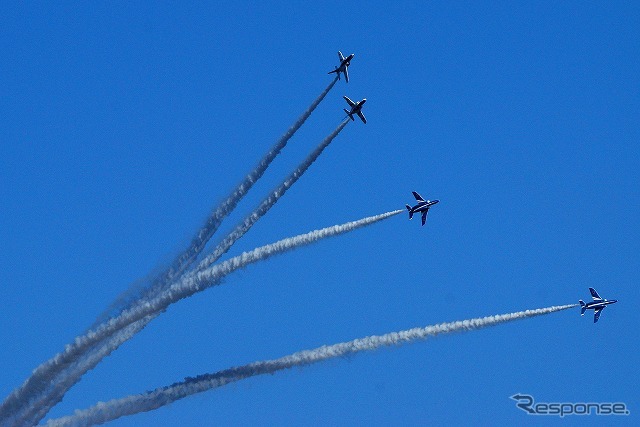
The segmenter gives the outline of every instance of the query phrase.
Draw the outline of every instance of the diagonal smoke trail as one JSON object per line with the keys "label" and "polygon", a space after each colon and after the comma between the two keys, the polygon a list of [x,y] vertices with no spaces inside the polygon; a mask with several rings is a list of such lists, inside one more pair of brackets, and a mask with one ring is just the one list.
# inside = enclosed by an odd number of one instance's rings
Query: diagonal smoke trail
{"label": "diagonal smoke trail", "polygon": [[[187,270],[219,227],[222,221],[236,206],[253,185],[264,173],[270,164],[286,145],[288,141],[302,125],[337,82],[336,77],[270,150],[227,198],[214,211],[186,249],[174,260],[168,268],[153,280],[149,289],[143,290],[141,295],[133,289],[123,294],[97,319],[92,328],[96,327],[108,318],[112,312],[120,312],[126,308],[130,308],[136,300],[158,292],[170,284]],[[43,387],[47,387],[47,381],[64,366],[60,366],[55,372],[51,367],[47,372],[47,376],[44,380],[37,375],[39,367],[35,370],[32,376],[19,388],[10,394],[0,407],[0,423],[6,417],[17,410],[21,404],[32,399],[40,393]]]}
{"label": "diagonal smoke trail", "polygon": [[79,360],[60,372],[57,377],[53,379],[50,390],[35,398],[30,404],[27,412],[20,414],[16,414],[13,418],[8,420],[9,424],[15,426],[28,426],[35,425],[46,416],[50,409],[60,402],[68,390],[79,381],[84,374],[92,369],[116,348],[142,330],[153,319],[158,315],[150,315],[127,326],[113,336],[93,347],[80,357]]}
{"label": "diagonal smoke trail", "polygon": [[289,140],[300,128],[337,82],[336,77],[313,102],[307,109],[267,153],[263,157],[256,166],[238,185],[232,192],[211,214],[192,240],[189,246],[175,258],[168,268],[158,275],[152,282],[149,288],[140,290],[136,289],[131,289],[122,294],[94,323],[94,327],[106,320],[111,314],[132,306],[135,301],[146,296],[155,294],[173,282],[187,270],[199,255],[207,243],[215,233],[224,219],[237,205],[252,187],[257,180],[261,178],[269,166],[286,145]]}
{"label": "diagonal smoke trail", "polygon": [[[250,264],[267,259],[273,256],[311,244],[319,240],[347,233],[373,224],[404,212],[402,209],[368,217],[359,220],[332,226],[291,237],[252,250],[198,273],[190,273],[182,279],[181,284],[170,287],[174,299],[167,301],[159,301],[145,308],[144,314],[152,307],[156,308],[144,317],[131,323],[113,335],[100,346],[94,347],[90,354],[82,357],[64,373],[52,382],[51,387],[43,399],[33,402],[35,409],[33,414],[27,414],[22,418],[13,420],[26,424],[28,420],[37,422],[45,416],[49,409],[59,402],[69,388],[79,381],[82,375],[97,365],[101,360],[112,352],[142,329],[171,303],[204,289],[219,284],[223,278],[229,274]],[[181,297],[177,295],[186,295]]]}
{"label": "diagonal smoke trail", "polygon": [[241,238],[259,219],[267,213],[270,209],[303,174],[319,156],[323,151],[348,123],[350,121],[345,118],[341,124],[327,137],[287,179],[266,198],[265,198],[257,208],[242,221],[218,244],[212,253],[203,259],[195,271],[200,271],[210,266],[229,250],[237,240]]}
{"label": "diagonal smoke trail", "polygon": [[[40,421],[31,417],[36,411],[45,412],[53,406],[34,404],[48,398],[42,395],[55,383],[56,376],[74,362],[93,346],[108,338],[111,334],[151,313],[159,312],[174,302],[187,297],[200,290],[198,285],[195,290],[177,286],[178,294],[174,289],[175,285],[163,292],[158,298],[139,301],[135,306],[124,311],[118,316],[76,338],[73,344],[67,345],[64,351],[36,368],[33,373],[22,386],[10,394],[0,407],[0,424],[6,419],[20,420],[24,419],[36,422]],[[306,171],[347,124],[346,118],[330,135],[326,137],[306,159],[261,203],[259,207],[246,218],[216,249],[217,257],[226,252],[236,240],[246,233],[256,221],[266,213]],[[64,394],[57,396],[51,396],[51,400],[58,402]],[[22,393],[25,387],[29,393]],[[202,265],[206,265],[206,259]],[[201,283],[197,279],[195,283]]]}
{"label": "diagonal smoke trail", "polygon": [[571,304],[485,317],[453,322],[389,333],[381,336],[371,336],[350,341],[299,352],[276,359],[256,362],[250,364],[192,378],[188,378],[181,382],[145,393],[99,403],[85,410],[77,410],[74,415],[48,421],[47,426],[80,426],[104,423],[125,416],[156,409],[193,394],[202,392],[253,376],[272,373],[298,366],[304,366],[330,359],[360,352],[374,350],[384,346],[400,345],[426,339],[437,335],[474,330],[497,325],[503,323],[547,314],[575,307],[578,304]]}
{"label": "diagonal smoke trail", "polygon": [[250,264],[267,259],[273,256],[311,244],[319,240],[347,233],[383,220],[404,212],[403,210],[397,210],[338,225],[324,228],[281,240],[244,253],[220,264],[198,273],[191,273],[184,277],[180,284],[171,287],[173,299],[158,301],[144,308],[144,312],[137,313],[137,317],[148,312],[146,316],[134,321],[107,339],[102,341],[100,346],[94,347],[89,355],[84,355],[62,375],[52,381],[51,388],[42,399],[33,402],[34,412],[13,420],[27,425],[27,420],[41,419],[45,416],[49,409],[59,402],[69,388],[79,381],[82,375],[97,365],[100,361],[141,330],[170,304],[201,290],[219,284],[223,278],[229,274]]}
{"label": "diagonal smoke trail", "polygon": [[[219,284],[222,278],[238,269],[243,268],[252,263],[264,260],[273,256],[311,244],[319,240],[350,232],[360,228],[365,227],[404,212],[402,209],[382,214],[309,232],[305,234],[283,239],[274,243],[257,248],[204,271],[197,275],[191,274],[183,279],[182,287],[188,287],[192,289],[202,289]],[[58,403],[68,389],[80,380],[81,376],[89,370],[93,369],[100,361],[141,330],[163,310],[145,317],[130,324],[114,334],[100,346],[94,347],[89,354],[83,356],[57,379],[52,382],[52,389],[46,394],[45,399],[35,402],[37,408],[32,417],[39,420],[43,418],[51,407]],[[27,424],[26,415],[25,419],[15,420]]]}

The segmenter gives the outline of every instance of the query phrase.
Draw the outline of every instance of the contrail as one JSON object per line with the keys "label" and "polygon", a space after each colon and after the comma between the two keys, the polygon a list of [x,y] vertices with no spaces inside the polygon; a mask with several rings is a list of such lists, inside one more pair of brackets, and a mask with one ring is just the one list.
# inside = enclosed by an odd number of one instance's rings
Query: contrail
{"label": "contrail", "polygon": [[47,421],[47,426],[84,426],[104,423],[125,416],[156,409],[193,394],[199,393],[257,375],[270,374],[297,366],[306,366],[329,359],[377,349],[384,346],[400,345],[426,339],[437,335],[475,330],[508,322],[547,314],[576,307],[577,303],[538,309],[452,322],[401,331],[378,336],[371,336],[350,341],[299,352],[276,359],[261,361],[211,374],[206,374],[145,393],[99,403],[85,410],[76,410],[74,415]]}
{"label": "contrail", "polygon": [[[95,328],[109,318],[114,311],[119,313],[126,308],[130,308],[138,299],[157,293],[172,283],[184,273],[197,258],[207,243],[218,229],[223,220],[234,209],[255,183],[262,176],[273,161],[284,148],[289,140],[300,128],[331,90],[339,79],[335,78],[310,105],[307,109],[289,129],[263,157],[258,164],[238,185],[235,189],[212,213],[191,241],[190,245],[175,258],[168,268],[154,278],[147,289],[130,289],[121,295],[97,318],[91,328]],[[30,379],[19,389],[19,395],[12,393],[0,407],[0,421],[3,419],[7,405],[14,407],[18,403],[15,399],[22,401],[28,400],[38,394],[41,386]],[[54,373],[50,372],[49,378]]]}
{"label": "contrail", "polygon": [[[208,283],[207,287],[219,284],[221,279],[232,272],[248,265],[318,241],[319,240],[347,233],[402,213],[405,210],[397,210],[326,228],[284,239],[252,250],[201,273],[199,277],[191,273],[189,280],[193,282],[182,285],[198,288],[197,280]],[[106,343],[90,352],[69,368],[67,373],[63,373],[47,392],[44,399],[34,402],[37,412],[34,416],[38,421],[44,417],[50,408],[59,402],[69,388],[79,381],[82,375],[96,366],[100,361],[141,330],[161,312],[156,312],[132,323],[110,337]],[[15,419],[23,423],[27,423],[26,419]]]}
{"label": "contrail", "polygon": [[[186,295],[182,298],[220,283],[221,279],[231,273],[248,265],[297,248],[314,243],[319,240],[347,233],[383,220],[404,212],[403,210],[396,210],[339,225],[335,225],[296,236],[283,239],[274,243],[257,248],[196,274],[191,273],[184,278],[179,286],[172,286],[173,295]],[[69,368],[69,372],[53,380],[50,388],[40,400],[33,402],[34,412],[37,411],[36,423],[45,416],[49,409],[59,402],[69,388],[79,381],[82,375],[94,367],[105,357],[115,350],[123,343],[131,338],[172,303],[177,302],[180,298],[168,302],[158,303],[157,308],[141,319],[134,321],[123,329],[118,331],[87,356],[82,356],[76,363]],[[24,417],[30,420],[33,414]],[[26,419],[21,419],[22,422],[27,423]]]}
{"label": "contrail", "polygon": [[[289,129],[263,157],[258,164],[240,183],[235,189],[212,213],[186,249],[175,258],[168,268],[154,278],[149,288],[145,289],[131,289],[123,294],[97,319],[92,328],[96,327],[111,316],[109,315],[114,312],[122,312],[125,308],[129,308],[139,299],[158,292],[169,285],[183,274],[195,260],[219,227],[223,219],[233,210],[254,184],[265,172],[274,159],[286,145],[289,140],[297,131],[334,86],[338,79],[335,78]],[[37,375],[39,368],[35,370],[33,375],[18,389],[13,392],[0,406],[0,422],[23,403],[37,396],[50,378],[65,366],[49,367],[45,380]]]}
{"label": "contrail", "polygon": [[307,109],[267,153],[263,157],[256,166],[238,185],[229,195],[211,214],[192,240],[189,246],[176,257],[169,267],[153,279],[151,285],[145,289],[131,289],[123,293],[94,323],[94,327],[106,320],[113,312],[120,312],[124,309],[130,307],[136,300],[156,293],[170,284],[183,274],[197,258],[207,243],[215,233],[224,219],[237,205],[253,186],[263,175],[272,162],[283,149],[291,138],[300,128],[337,82],[336,77],[313,102]]}
{"label": "contrail", "polygon": [[218,244],[212,253],[203,259],[196,270],[201,270],[206,268],[214,263],[232,247],[234,243],[244,235],[260,218],[266,214],[269,210],[304,173],[319,156],[323,151],[341,131],[348,124],[349,120],[345,118],[341,124],[309,155],[290,176],[266,198],[261,203],[257,208],[242,221]]}
{"label": "contrail", "polygon": [[[190,296],[211,286],[219,284],[222,278],[236,270],[278,254],[315,242],[321,239],[346,233],[401,213],[402,209],[343,224],[325,228],[301,235],[281,240],[272,244],[257,248],[197,273],[190,273],[156,298],[126,311],[96,329],[76,338],[73,344],[67,346],[64,351],[42,365],[33,374],[41,383],[41,393],[15,410],[6,407],[5,420],[11,418],[15,425],[17,420],[28,420],[22,424],[37,423],[63,397],[65,392],[80,379],[83,374],[94,367],[101,360],[140,330],[150,321],[173,303]],[[67,375],[46,377],[46,371],[49,366],[59,366],[57,373],[77,362]],[[98,344],[101,346],[90,357],[91,361],[82,361],[84,353]],[[119,331],[119,333],[107,340],[110,336]]]}
{"label": "contrail", "polygon": [[29,407],[29,412],[24,413],[18,418],[17,416],[10,420],[10,423],[15,426],[24,425],[36,425],[41,419],[45,417],[49,410],[62,400],[65,393],[74,385],[78,382],[85,373],[92,369],[103,359],[114,350],[105,348],[121,337],[128,337],[124,340],[120,341],[120,344],[132,337],[143,329],[153,319],[158,315],[152,315],[137,321],[127,326],[114,336],[109,338],[103,346],[96,345],[80,357],[78,361],[72,364],[66,369],[62,370],[54,380],[51,385],[51,390],[42,394],[40,398],[36,398]]}
{"label": "contrail", "polygon": [[[22,386],[12,392],[5,400],[0,407],[0,424],[9,417],[15,417],[17,413],[33,412],[37,408],[45,409],[40,405],[34,405],[33,402],[43,399],[42,392],[47,390],[58,374],[70,364],[75,362],[86,351],[116,331],[145,316],[135,316],[134,320],[128,321],[130,314],[140,312],[139,308],[149,307],[153,306],[154,294],[149,297],[139,300],[131,307],[125,310],[119,315],[93,328],[75,339],[73,344],[67,345],[65,350],[39,366],[25,382]],[[344,119],[339,126],[318,145],[296,169],[248,216],[218,245],[214,252],[215,257],[210,256],[201,262],[197,269],[206,267],[216,260],[230,248],[236,240],[246,233],[257,220],[267,212],[308,169],[348,123],[348,119]],[[189,294],[176,299],[176,301],[190,295]],[[167,295],[171,295],[171,289]]]}

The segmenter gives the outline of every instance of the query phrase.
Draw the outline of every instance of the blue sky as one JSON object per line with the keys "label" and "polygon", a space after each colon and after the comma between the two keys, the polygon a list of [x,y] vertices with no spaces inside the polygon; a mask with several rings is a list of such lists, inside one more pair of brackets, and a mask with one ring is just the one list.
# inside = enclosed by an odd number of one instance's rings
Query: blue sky
{"label": "blue sky", "polygon": [[[230,256],[281,238],[399,208],[412,201],[410,190],[439,200],[424,228],[403,216],[258,264],[228,278],[226,284],[178,303],[84,377],[49,414],[56,417],[104,400],[161,386],[194,375],[358,337],[454,320],[576,302],[587,298],[589,285],[621,303],[606,309],[597,325],[575,310],[252,379],[183,400],[157,411],[117,421],[113,425],[294,424],[482,424],[558,422],[526,416],[508,397],[515,393],[530,393],[539,401],[626,401],[633,415],[605,421],[632,424],[640,407],[637,392],[640,333],[632,325],[639,299],[640,118],[640,8],[637,4],[566,2],[438,3],[334,2],[295,5],[285,2],[180,5],[137,2],[133,4],[25,4],[1,6],[0,113],[0,273],[4,291],[0,324],[1,395],[5,396],[41,364],[86,329],[116,296],[178,253],[205,218],[331,81],[337,51],[356,54],[350,70],[351,83],[339,82],[223,227],[228,231],[319,142],[341,122],[344,95],[366,99],[367,125],[351,122],[290,192],[232,249]],[[572,418],[564,422],[596,424],[599,418]]]}

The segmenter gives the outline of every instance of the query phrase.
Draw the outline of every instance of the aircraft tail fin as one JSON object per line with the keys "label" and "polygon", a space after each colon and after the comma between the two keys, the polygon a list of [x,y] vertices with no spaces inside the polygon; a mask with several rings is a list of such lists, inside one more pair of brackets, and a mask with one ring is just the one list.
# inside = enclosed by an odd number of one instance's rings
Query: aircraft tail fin
{"label": "aircraft tail fin", "polygon": [[581,306],[581,315],[583,316],[585,313],[586,309],[586,305],[583,300],[579,300],[579,302]]}
{"label": "aircraft tail fin", "polygon": [[405,205],[409,213],[409,219],[412,219],[413,213],[411,208],[408,204],[406,205]]}
{"label": "aircraft tail fin", "polygon": [[343,110],[352,121],[354,121],[354,118],[350,111],[346,110],[348,109],[343,109]]}

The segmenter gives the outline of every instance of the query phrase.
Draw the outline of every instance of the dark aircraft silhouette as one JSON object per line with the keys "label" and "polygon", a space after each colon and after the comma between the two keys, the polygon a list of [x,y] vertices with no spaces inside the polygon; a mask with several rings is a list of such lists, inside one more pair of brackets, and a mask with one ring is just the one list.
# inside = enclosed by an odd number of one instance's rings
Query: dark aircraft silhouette
{"label": "dark aircraft silhouette", "polygon": [[597,292],[594,288],[589,288],[591,294],[593,299],[593,302],[586,303],[582,300],[578,300],[581,306],[581,315],[584,315],[587,309],[594,309],[594,322],[595,324],[598,320],[602,311],[607,305],[612,304],[617,302],[617,300],[608,300],[601,298]]}
{"label": "dark aircraft silhouette", "polygon": [[338,55],[341,64],[327,74],[336,73],[339,80],[341,71],[344,75],[347,83],[349,82],[348,69],[350,62],[354,56],[354,54],[350,54],[346,59],[339,50]]}
{"label": "dark aircraft silhouette", "polygon": [[406,207],[409,213],[409,219],[412,219],[413,214],[417,212],[418,213],[422,213],[422,225],[424,226],[426,221],[429,208],[439,202],[439,200],[435,200],[431,201],[427,200],[425,201],[418,193],[414,191],[412,193],[418,202],[415,206],[412,207],[407,204]]}
{"label": "dark aircraft silhouette", "polygon": [[366,124],[366,119],[361,110],[363,105],[366,101],[366,98],[360,101],[356,102],[352,101],[351,99],[346,96],[342,96],[347,102],[351,108],[350,112],[349,110],[343,109],[347,115],[353,122],[354,120],[353,114],[357,114],[362,121]]}

